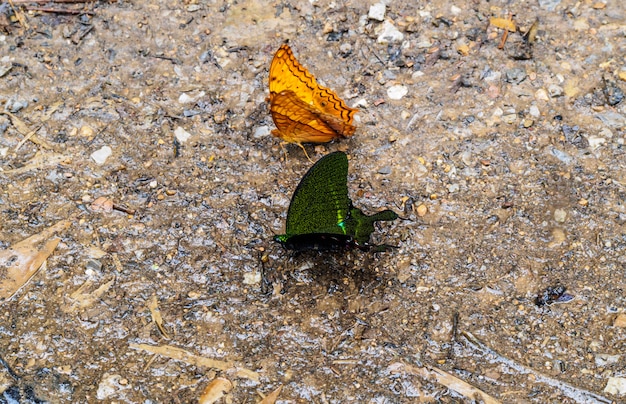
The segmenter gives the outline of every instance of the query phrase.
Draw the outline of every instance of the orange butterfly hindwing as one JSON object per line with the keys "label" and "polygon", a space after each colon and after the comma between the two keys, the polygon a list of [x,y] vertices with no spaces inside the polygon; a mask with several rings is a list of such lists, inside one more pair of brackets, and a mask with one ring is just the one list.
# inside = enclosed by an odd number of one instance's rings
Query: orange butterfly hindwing
{"label": "orange butterfly hindwing", "polygon": [[270,109],[273,120],[277,128],[271,133],[287,142],[294,143],[323,143],[339,138],[352,136],[356,129],[353,123],[354,115],[358,110],[349,107],[331,90],[318,84],[312,74],[305,68],[299,64],[288,45],[283,44],[275,54],[269,71]]}

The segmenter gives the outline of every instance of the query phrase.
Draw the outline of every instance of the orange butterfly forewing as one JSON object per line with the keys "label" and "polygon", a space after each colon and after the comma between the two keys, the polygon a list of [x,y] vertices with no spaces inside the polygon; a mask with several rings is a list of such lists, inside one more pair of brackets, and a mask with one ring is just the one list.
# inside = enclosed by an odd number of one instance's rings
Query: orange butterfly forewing
{"label": "orange butterfly forewing", "polygon": [[352,136],[356,129],[353,123],[354,115],[358,110],[349,107],[331,90],[318,84],[313,76],[304,67],[299,64],[288,45],[283,44],[275,54],[269,70],[270,110],[274,122],[277,128],[271,133],[289,143],[324,143],[339,138]]}

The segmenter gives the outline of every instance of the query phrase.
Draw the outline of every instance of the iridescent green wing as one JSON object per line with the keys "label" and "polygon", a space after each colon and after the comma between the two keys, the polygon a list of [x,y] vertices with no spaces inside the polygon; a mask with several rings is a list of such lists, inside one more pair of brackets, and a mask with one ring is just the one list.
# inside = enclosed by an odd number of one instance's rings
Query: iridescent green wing
{"label": "iridescent green wing", "polygon": [[287,215],[286,228],[286,237],[297,235],[317,233],[336,234],[347,234],[344,221],[349,217],[351,204],[348,194],[347,182],[348,168],[348,162],[346,154],[342,152],[335,152],[325,156],[315,163],[304,176],[293,194]]}

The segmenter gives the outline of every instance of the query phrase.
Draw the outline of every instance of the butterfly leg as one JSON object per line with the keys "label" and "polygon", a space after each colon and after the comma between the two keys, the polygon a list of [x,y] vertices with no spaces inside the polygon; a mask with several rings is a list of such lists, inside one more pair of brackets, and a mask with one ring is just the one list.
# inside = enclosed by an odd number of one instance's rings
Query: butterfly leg
{"label": "butterfly leg", "polygon": [[296,143],[304,152],[305,155],[309,161],[309,162],[313,163],[313,162],[309,156],[304,146],[300,143]]}
{"label": "butterfly leg", "polygon": [[280,145],[281,148],[285,157],[285,161],[287,161],[288,154],[286,149],[285,146],[289,142],[281,142]]}

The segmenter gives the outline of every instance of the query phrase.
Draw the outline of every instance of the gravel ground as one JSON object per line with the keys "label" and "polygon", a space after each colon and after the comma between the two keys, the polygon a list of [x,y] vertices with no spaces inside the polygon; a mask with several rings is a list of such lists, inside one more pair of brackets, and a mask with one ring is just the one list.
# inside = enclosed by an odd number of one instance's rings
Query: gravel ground
{"label": "gravel ground", "polygon": [[[253,403],[281,386],[277,403],[373,403],[436,402],[569,403],[624,402],[626,393],[626,308],[624,285],[626,257],[626,166],[625,155],[626,9],[622,1],[388,1],[386,5],[354,1],[234,1],[47,3],[0,3],[0,249],[0,287],[8,288],[12,268],[20,266],[16,250],[31,256],[47,241],[55,244],[29,272],[46,263],[12,298],[3,298],[0,325],[0,402],[214,402],[202,392],[227,391],[220,403]],[[291,194],[311,164],[297,145],[280,146],[268,108],[268,68],[275,51],[287,39],[300,63],[358,111],[356,135],[347,140],[305,147],[313,161],[334,150],[346,151],[350,159],[349,190],[355,206],[370,214],[389,207],[403,218],[378,227],[371,241],[399,246],[382,254],[361,251],[289,253],[271,240],[283,231]],[[40,238],[21,251],[19,243],[38,233]],[[518,28],[503,40],[506,23]]]}

